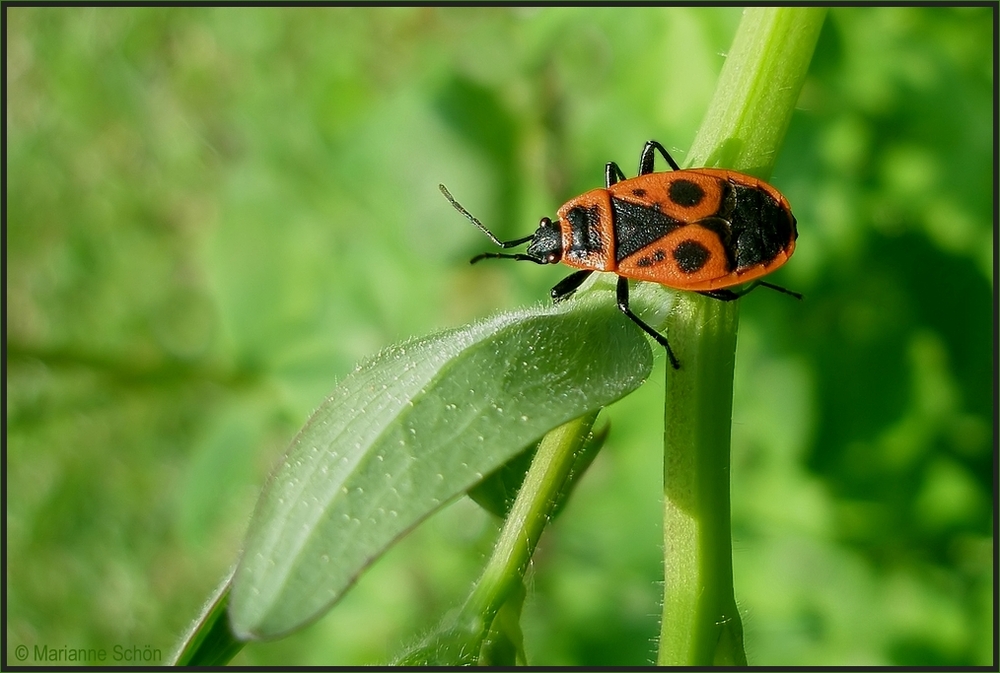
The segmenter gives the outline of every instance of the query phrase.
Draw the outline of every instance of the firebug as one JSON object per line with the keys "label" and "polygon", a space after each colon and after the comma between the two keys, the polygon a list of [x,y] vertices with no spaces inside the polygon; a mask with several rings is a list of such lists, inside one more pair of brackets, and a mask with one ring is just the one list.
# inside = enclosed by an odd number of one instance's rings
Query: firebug
{"label": "firebug", "polygon": [[[556,221],[544,216],[534,234],[511,241],[501,241],[453,198],[443,184],[439,187],[450,203],[502,249],[529,244],[523,253],[482,253],[471,260],[472,264],[486,258],[506,258],[544,264],[562,263],[579,269],[553,287],[550,295],[556,303],[572,295],[594,270],[617,273],[617,304],[620,310],[666,349],[673,368],[680,368],[666,337],[640,319],[629,307],[629,279],[654,282],[676,289],[696,292],[724,301],[735,300],[761,285],[802,299],[800,294],[758,279],[782,266],[794,252],[797,237],[796,220],[785,197],[772,186],[752,176],[725,169],[701,168],[682,170],[659,142],[651,140],[642,149],[637,177],[628,180],[615,162],[606,163],[605,188],[591,190],[566,202],[557,212]],[[672,170],[654,173],[655,151],[664,158]],[[728,289],[749,282],[748,286],[738,290]]]}

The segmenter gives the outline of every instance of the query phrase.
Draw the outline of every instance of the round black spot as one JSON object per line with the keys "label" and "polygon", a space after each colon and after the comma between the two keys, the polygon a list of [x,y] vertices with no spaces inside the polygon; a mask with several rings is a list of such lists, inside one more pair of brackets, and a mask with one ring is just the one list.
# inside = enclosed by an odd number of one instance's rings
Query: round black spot
{"label": "round black spot", "polygon": [[636,188],[632,190],[632,194],[637,197],[642,197],[646,196],[647,193],[645,189],[640,188]]}
{"label": "round black spot", "polygon": [[670,183],[669,192],[669,198],[676,204],[682,207],[692,207],[697,205],[702,201],[705,196],[703,189],[697,184],[689,180],[677,179]]}
{"label": "round black spot", "polygon": [[691,240],[686,240],[679,243],[673,250],[672,255],[681,271],[688,274],[693,273],[701,269],[711,256],[710,251],[697,241]]}

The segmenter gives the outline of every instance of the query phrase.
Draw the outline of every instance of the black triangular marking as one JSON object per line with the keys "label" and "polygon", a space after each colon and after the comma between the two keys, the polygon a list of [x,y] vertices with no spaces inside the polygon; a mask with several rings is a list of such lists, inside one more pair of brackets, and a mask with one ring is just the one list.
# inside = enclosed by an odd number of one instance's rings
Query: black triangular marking
{"label": "black triangular marking", "polygon": [[637,204],[612,197],[611,201],[614,216],[615,248],[616,262],[620,262],[625,258],[648,246],[682,225],[683,223],[662,213],[658,207]]}

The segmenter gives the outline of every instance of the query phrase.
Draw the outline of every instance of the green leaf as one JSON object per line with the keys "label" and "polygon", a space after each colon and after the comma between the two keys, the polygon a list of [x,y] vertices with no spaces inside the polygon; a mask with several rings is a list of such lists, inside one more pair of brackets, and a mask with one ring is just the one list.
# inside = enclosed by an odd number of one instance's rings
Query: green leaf
{"label": "green leaf", "polygon": [[233,581],[230,611],[234,631],[242,640],[281,636],[321,616],[391,543],[450,500],[464,492],[558,425],[600,408],[634,390],[648,377],[653,359],[646,338],[616,310],[613,300],[603,292],[590,292],[561,307],[540,308],[499,315],[485,322],[392,346],[348,375],[314,414],[292,444],[258,502]]}

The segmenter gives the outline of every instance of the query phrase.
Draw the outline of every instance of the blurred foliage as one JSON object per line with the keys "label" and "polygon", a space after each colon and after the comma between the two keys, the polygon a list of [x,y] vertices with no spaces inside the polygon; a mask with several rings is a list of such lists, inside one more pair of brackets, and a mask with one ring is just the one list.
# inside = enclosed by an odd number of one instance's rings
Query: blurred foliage
{"label": "blurred foliage", "polygon": [[[605,161],[617,160],[630,175],[643,141],[657,137],[682,159],[707,103],[740,14],[738,9],[7,8],[7,612],[8,662],[17,644],[79,647],[152,646],[168,651],[236,557],[244,527],[266,472],[325,393],[361,358],[393,342],[544,298],[561,271],[514,264],[467,266],[468,257],[490,247],[436,192],[439,181],[502,237],[523,235],[568,197],[601,184]],[[993,8],[897,7],[832,10],[772,181],[790,198],[801,226],[797,254],[775,280],[806,294],[804,303],[758,292],[743,300],[733,431],[734,569],[752,665],[981,665],[991,663],[993,624],[993,180]],[[644,664],[652,661],[659,612],[662,356],[650,384],[610,409],[611,433],[605,448],[537,552],[523,616],[525,649],[532,664]],[[436,516],[384,557],[328,616],[290,639],[246,647],[239,664],[357,664],[384,661],[464,597],[496,532],[488,516],[465,498]]]}

